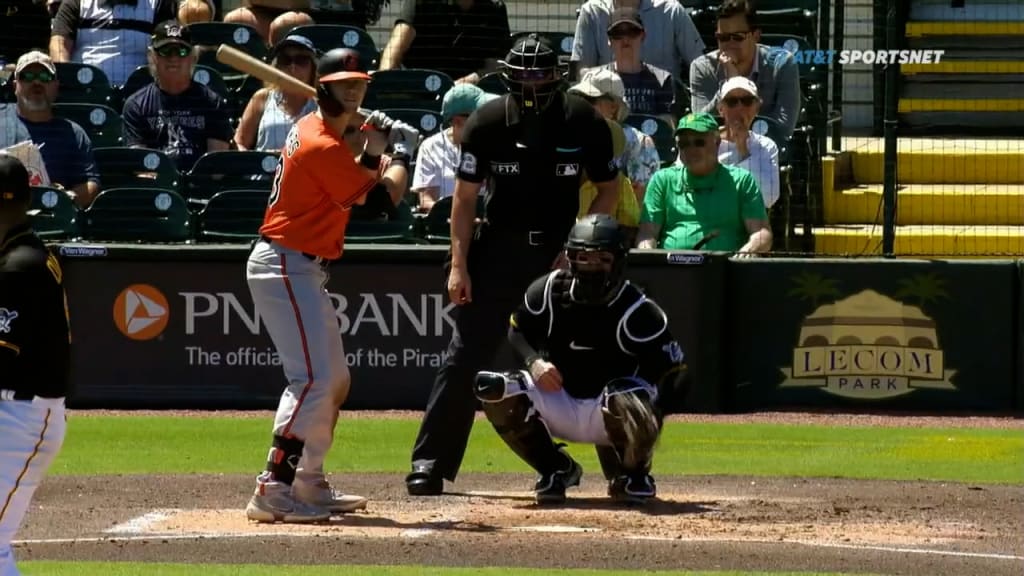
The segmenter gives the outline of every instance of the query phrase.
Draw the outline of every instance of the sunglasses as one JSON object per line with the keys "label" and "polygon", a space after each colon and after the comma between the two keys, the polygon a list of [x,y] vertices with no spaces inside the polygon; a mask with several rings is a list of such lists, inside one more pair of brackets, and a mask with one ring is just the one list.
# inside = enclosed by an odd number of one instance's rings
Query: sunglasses
{"label": "sunglasses", "polygon": [[192,52],[192,48],[181,45],[168,45],[155,50],[155,51],[160,57],[167,58],[175,57],[184,58],[188,57]]}
{"label": "sunglasses", "polygon": [[55,78],[55,75],[48,71],[44,70],[42,71],[23,71],[18,76],[18,80],[27,83],[37,81],[44,83],[52,82]]}
{"label": "sunglasses", "polygon": [[284,68],[293,64],[302,67],[308,67],[313,65],[313,58],[306,54],[302,54],[290,55],[286,53],[281,53],[276,58],[276,64]]}
{"label": "sunglasses", "polygon": [[681,138],[677,140],[677,144],[680,149],[682,149],[694,147],[699,148],[704,147],[708,140],[703,138],[699,138],[689,139]]}
{"label": "sunglasses", "polygon": [[753,96],[749,96],[733,97],[732,96],[723,98],[722,102],[729,108],[734,108],[741,103],[745,107],[749,107],[757,102],[757,98]]}
{"label": "sunglasses", "polygon": [[715,36],[716,40],[720,43],[733,42],[740,42],[744,40],[750,33],[750,31],[742,31],[744,32],[724,33],[716,33]]}

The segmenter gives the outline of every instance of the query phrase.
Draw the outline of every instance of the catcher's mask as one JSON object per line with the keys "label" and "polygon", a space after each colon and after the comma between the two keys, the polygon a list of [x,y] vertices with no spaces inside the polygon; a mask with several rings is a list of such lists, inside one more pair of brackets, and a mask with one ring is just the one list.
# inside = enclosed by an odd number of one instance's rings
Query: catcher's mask
{"label": "catcher's mask", "polygon": [[566,245],[566,253],[573,279],[571,295],[574,300],[591,304],[601,304],[607,302],[618,290],[624,280],[623,276],[628,250],[624,236],[617,221],[607,214],[593,214],[586,216],[571,229]]}
{"label": "catcher's mask", "polygon": [[502,67],[501,78],[510,93],[514,95],[518,101],[521,112],[537,114],[543,112],[551,103],[563,83],[559,70],[557,53],[546,39],[535,34],[530,34],[517,40],[505,59],[499,62]]}

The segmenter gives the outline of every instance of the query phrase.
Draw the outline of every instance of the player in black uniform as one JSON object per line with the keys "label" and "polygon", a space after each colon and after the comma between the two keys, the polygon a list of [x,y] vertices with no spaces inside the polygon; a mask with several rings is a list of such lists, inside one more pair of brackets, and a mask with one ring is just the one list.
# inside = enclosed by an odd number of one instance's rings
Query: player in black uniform
{"label": "player in black uniform", "polygon": [[[451,216],[452,239],[447,284],[449,295],[457,306],[454,316],[456,325],[445,364],[439,368],[412,455],[412,472],[405,478],[411,495],[440,495],[444,478],[455,480],[467,445],[477,403],[471,388],[475,374],[493,359],[505,335],[507,319],[531,281],[554,265],[578,213],[580,180],[584,170],[599,192],[588,211],[609,213],[619,197],[609,126],[590,104],[576,96],[566,94],[555,51],[546,40],[532,34],[516,42],[503,63],[503,77],[511,92],[482,106],[471,115],[464,128]],[[474,235],[473,228],[478,192],[487,179],[486,217]]]}
{"label": "player in black uniform", "polygon": [[65,432],[64,398],[69,392],[70,340],[61,266],[30,228],[27,215],[31,199],[28,173],[24,165],[12,156],[0,154],[0,376],[0,550],[0,574],[18,574],[10,544],[25,515],[34,492],[62,445]]}
{"label": "player in black uniform", "polygon": [[565,248],[571,269],[554,271],[533,281],[511,319],[508,338],[524,364],[525,370],[505,373],[483,371],[476,376],[475,391],[496,431],[514,452],[541,474],[535,488],[537,503],[563,503],[567,487],[578,485],[583,470],[552,437],[574,442],[595,444],[611,498],[639,504],[655,496],[656,488],[650,473],[654,446],[660,434],[662,419],[659,399],[680,393],[685,383],[686,368],[682,350],[669,331],[667,317],[659,306],[622,277],[628,248],[617,222],[607,215],[589,215],[573,228]]}

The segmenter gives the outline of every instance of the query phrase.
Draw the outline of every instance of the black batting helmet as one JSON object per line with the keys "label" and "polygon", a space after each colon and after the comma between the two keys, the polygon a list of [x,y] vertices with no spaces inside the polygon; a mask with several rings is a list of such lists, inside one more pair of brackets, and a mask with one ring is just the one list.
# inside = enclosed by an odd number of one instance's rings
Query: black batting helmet
{"label": "black batting helmet", "polygon": [[323,113],[329,116],[338,116],[344,112],[344,105],[336,99],[326,85],[331,82],[353,79],[370,80],[370,76],[361,61],[359,52],[349,48],[336,48],[327,52],[319,59],[317,67],[317,94],[320,107]]}
{"label": "black batting helmet", "polygon": [[[598,303],[604,303],[622,284],[626,258],[629,249],[626,238],[618,222],[612,217],[606,214],[590,214],[581,219],[571,230],[566,243],[566,253],[574,279],[573,298],[579,301]],[[610,257],[610,261],[585,257],[583,253],[607,253]]]}
{"label": "black batting helmet", "polygon": [[30,178],[27,168],[17,157],[4,153],[0,153],[0,205],[25,202],[31,198]]}
{"label": "black batting helmet", "polygon": [[541,112],[550,104],[554,95],[559,89],[562,83],[557,53],[547,38],[534,33],[518,38],[507,55],[500,63],[502,67],[501,77],[510,93],[516,96],[523,111],[530,112]]}

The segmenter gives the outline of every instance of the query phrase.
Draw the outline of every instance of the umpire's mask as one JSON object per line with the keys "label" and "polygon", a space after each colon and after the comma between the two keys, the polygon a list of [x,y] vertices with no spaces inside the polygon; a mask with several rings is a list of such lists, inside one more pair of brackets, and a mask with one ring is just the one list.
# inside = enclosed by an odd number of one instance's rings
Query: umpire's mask
{"label": "umpire's mask", "polygon": [[570,295],[576,301],[591,304],[604,304],[614,296],[621,286],[624,280],[623,276],[628,249],[625,238],[617,221],[607,214],[592,214],[584,217],[571,230],[566,245],[566,253],[573,279]]}
{"label": "umpire's mask", "polygon": [[520,111],[525,114],[540,114],[550,105],[561,86],[562,82],[558,67],[558,55],[546,39],[535,34],[530,34],[517,40],[505,59],[499,63],[502,67],[501,78],[511,94],[518,100]]}

